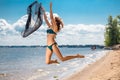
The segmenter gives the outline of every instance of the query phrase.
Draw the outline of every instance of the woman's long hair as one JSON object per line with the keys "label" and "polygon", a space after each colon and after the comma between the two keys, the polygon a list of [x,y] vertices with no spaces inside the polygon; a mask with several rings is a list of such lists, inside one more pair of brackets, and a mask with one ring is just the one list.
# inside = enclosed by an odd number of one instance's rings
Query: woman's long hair
{"label": "woman's long hair", "polygon": [[55,17],[56,24],[58,28],[58,33],[61,29],[62,27],[63,29],[63,23],[59,17]]}

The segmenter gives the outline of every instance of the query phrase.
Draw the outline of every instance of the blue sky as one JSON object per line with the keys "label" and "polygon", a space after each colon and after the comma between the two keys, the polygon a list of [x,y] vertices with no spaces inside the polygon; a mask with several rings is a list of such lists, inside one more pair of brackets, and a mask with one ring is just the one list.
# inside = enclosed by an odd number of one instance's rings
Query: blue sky
{"label": "blue sky", "polygon": [[[120,15],[120,0],[39,0],[37,1],[41,2],[45,9],[48,13],[49,15],[49,3],[52,2],[53,4],[53,10],[54,14],[58,15],[63,19],[64,23],[64,28],[61,30],[59,35],[57,36],[56,41],[59,45],[76,45],[95,44],[104,45],[104,34],[108,16],[111,15],[114,17],[118,15]],[[21,33],[24,29],[26,23],[27,17],[26,12],[27,14],[27,8],[31,3],[35,1],[36,0],[0,0],[0,45],[46,45],[46,33],[47,25],[43,24],[37,31],[26,38],[22,38],[21,35]]]}
{"label": "blue sky", "polygon": [[[120,0],[39,0],[37,1],[42,2],[43,6],[45,7],[46,11],[49,11],[49,3],[52,2],[53,2],[53,12],[54,12],[60,15],[60,16],[63,20],[65,24],[80,24],[78,23],[85,24],[104,24],[104,26],[107,22],[107,17],[110,15],[115,16],[120,14],[120,4],[119,6]],[[13,23],[19,19],[20,17],[25,15],[26,13],[26,9],[28,5],[34,1],[35,0],[0,0],[0,18],[2,18],[6,20],[10,23]]]}

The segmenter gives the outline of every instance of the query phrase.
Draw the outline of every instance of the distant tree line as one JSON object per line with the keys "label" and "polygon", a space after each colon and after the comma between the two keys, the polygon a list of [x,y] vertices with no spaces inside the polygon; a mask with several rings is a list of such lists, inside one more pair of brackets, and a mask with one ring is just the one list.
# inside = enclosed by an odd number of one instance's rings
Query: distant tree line
{"label": "distant tree line", "polygon": [[112,16],[109,16],[108,20],[108,24],[106,25],[105,34],[105,46],[109,47],[107,46],[112,46],[120,43],[120,14],[118,17],[117,15],[114,19]]}

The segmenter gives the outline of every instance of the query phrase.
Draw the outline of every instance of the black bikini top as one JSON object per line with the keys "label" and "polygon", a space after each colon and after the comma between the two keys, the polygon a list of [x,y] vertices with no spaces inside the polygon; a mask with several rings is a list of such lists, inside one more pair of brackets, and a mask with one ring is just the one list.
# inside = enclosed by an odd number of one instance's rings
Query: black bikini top
{"label": "black bikini top", "polygon": [[57,34],[51,29],[47,29],[47,33],[50,34]]}

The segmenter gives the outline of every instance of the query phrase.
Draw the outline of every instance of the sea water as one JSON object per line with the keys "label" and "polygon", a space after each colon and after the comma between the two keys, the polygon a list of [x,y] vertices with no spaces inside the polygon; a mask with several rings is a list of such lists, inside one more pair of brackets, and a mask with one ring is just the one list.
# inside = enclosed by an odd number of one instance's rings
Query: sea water
{"label": "sea water", "polygon": [[73,73],[79,70],[81,70],[86,66],[94,62],[99,59],[105,55],[106,55],[107,51],[106,51],[102,49],[91,50],[91,48],[90,47],[84,48],[76,48],[60,47],[60,50],[63,55],[63,56],[79,54],[85,55],[85,58],[74,59],[63,62],[60,61],[57,57],[55,54],[53,54],[52,59],[58,59],[58,62],[59,60],[60,64],[51,64],[49,65],[45,64],[45,47],[3,47],[1,48],[0,49],[0,80],[63,80],[61,79],[67,76],[67,75],[71,75],[71,73]]}

